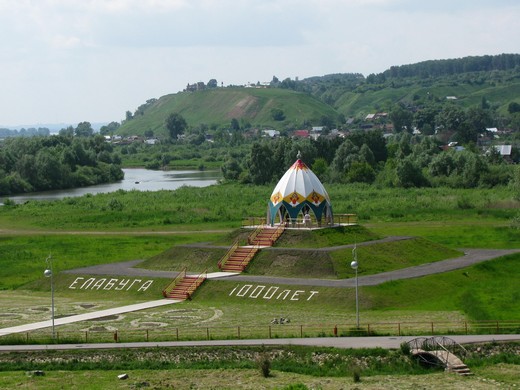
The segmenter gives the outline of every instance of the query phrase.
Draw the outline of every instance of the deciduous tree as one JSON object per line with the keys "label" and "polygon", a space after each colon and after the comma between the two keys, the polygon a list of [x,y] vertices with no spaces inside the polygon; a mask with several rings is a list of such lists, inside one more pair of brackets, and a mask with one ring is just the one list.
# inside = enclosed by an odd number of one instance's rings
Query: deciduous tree
{"label": "deciduous tree", "polygon": [[178,113],[172,113],[167,117],[165,125],[168,131],[171,138],[175,140],[182,134],[183,134],[187,127],[187,123],[183,116]]}

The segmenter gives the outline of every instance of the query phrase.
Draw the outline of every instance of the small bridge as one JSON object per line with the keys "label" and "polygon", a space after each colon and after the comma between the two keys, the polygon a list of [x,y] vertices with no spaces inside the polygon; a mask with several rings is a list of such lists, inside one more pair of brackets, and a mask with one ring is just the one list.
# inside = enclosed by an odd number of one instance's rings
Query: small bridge
{"label": "small bridge", "polygon": [[456,373],[460,375],[472,375],[470,370],[458,356],[466,357],[467,350],[461,345],[450,338],[441,336],[435,337],[420,337],[412,340],[407,343],[410,348],[410,352],[412,356],[418,359],[421,364],[429,366],[442,366],[447,371]]}

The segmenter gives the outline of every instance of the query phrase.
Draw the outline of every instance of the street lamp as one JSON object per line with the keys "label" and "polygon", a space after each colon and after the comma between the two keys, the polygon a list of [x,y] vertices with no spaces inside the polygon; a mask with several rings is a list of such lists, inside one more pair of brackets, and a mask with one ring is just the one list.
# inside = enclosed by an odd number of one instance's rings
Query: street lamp
{"label": "street lamp", "polygon": [[354,259],[351,263],[351,268],[355,270],[355,288],[356,308],[356,326],[359,330],[359,309],[358,288],[358,269],[357,252],[356,247],[355,245],[352,251],[353,257]]}
{"label": "street lamp", "polygon": [[51,291],[51,309],[52,329],[52,338],[54,341],[55,337],[55,333],[54,312],[54,291],[53,274],[52,259],[50,254],[45,260],[47,264],[47,269],[45,269],[44,274],[45,277],[50,277]]}

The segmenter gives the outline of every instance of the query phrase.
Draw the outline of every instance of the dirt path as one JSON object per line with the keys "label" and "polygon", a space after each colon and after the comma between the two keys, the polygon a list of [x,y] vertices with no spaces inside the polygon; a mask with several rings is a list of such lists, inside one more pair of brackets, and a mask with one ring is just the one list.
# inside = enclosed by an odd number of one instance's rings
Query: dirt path
{"label": "dirt path", "polygon": [[56,230],[12,229],[0,229],[0,235],[10,236],[11,235],[55,235],[118,235],[131,236],[154,235],[177,235],[196,234],[219,233],[226,233],[232,231],[232,229],[197,230],[195,231],[156,231],[152,230],[136,231],[74,231],[66,230],[68,231]]}

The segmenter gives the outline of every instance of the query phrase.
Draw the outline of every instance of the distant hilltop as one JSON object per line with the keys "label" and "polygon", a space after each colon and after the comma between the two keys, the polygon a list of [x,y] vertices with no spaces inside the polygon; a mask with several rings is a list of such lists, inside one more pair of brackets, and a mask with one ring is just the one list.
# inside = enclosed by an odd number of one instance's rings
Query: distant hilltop
{"label": "distant hilltop", "polygon": [[[15,130],[19,131],[23,129],[27,130],[30,129],[48,129],[51,134],[58,134],[59,130],[66,128],[70,126],[75,127],[79,123],[46,123],[44,124],[40,123],[35,124],[14,125],[0,125],[0,129]],[[109,123],[107,122],[95,122],[91,124],[92,128],[97,132],[103,126]]]}

